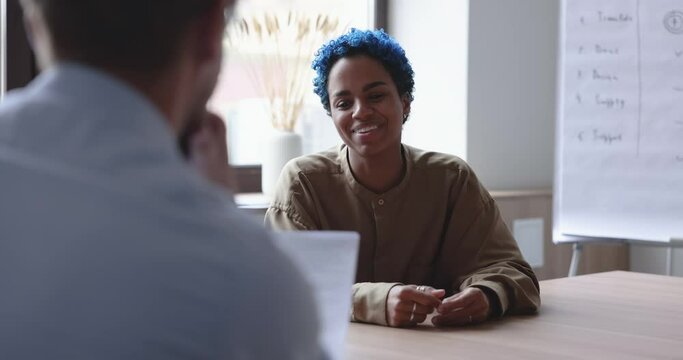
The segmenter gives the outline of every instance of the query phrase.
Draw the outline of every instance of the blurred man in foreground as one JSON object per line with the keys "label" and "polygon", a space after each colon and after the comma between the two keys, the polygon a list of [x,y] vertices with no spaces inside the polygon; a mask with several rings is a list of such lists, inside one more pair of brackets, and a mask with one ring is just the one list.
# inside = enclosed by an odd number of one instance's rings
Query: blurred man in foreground
{"label": "blurred man in foreground", "polygon": [[[220,69],[224,24],[234,4],[229,0],[22,0],[26,21],[42,72],[27,88],[9,94],[0,108],[0,359],[315,359],[324,357],[317,340],[318,324],[310,291],[291,263],[270,243],[267,233],[238,212],[224,186],[230,182],[223,122],[204,110]],[[180,154],[179,141],[187,155]]]}

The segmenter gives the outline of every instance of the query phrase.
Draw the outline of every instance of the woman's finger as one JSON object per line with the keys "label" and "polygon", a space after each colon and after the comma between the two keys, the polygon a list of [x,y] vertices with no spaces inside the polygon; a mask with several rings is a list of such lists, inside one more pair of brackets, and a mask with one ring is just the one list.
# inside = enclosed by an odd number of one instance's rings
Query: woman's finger
{"label": "woman's finger", "polygon": [[483,291],[477,288],[467,288],[461,292],[443,300],[439,307],[437,309],[438,312],[442,314],[448,313],[460,308],[465,308],[471,306],[475,303],[480,302],[484,304],[488,308],[489,306],[488,299]]}

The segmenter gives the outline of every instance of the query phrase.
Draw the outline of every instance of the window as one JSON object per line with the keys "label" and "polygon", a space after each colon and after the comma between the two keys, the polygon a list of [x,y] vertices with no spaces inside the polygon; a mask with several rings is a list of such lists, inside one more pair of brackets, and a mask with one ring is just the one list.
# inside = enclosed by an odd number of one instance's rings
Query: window
{"label": "window", "polygon": [[[226,49],[223,69],[215,92],[209,104],[210,108],[222,115],[227,124],[230,161],[233,165],[259,165],[261,161],[262,140],[268,132],[273,131],[268,114],[269,108],[265,95],[258,87],[250,74],[251,71],[258,71],[258,67],[253,66],[254,59],[230,50],[226,41]],[[339,19],[339,33],[353,27],[365,29],[374,27],[375,0],[359,0],[355,1],[337,0],[324,1],[314,0],[243,0],[238,3],[233,20],[253,16],[262,16],[267,13],[282,16],[288,12],[326,15]],[[303,137],[303,152],[307,154],[326,149],[340,142],[330,118],[326,114],[318,98],[312,91],[312,85],[308,85],[302,111],[295,129]],[[305,70],[309,73],[301,75],[311,79],[314,73],[308,65]],[[323,43],[312,46],[313,52]]]}
{"label": "window", "polygon": [[7,11],[6,0],[0,0],[0,102],[3,100],[5,92],[6,86],[6,48],[7,39],[6,32],[6,17]]}
{"label": "window", "polygon": [[0,66],[0,75],[2,83],[0,86],[0,90],[5,93],[13,89],[22,87],[29,83],[37,73],[35,66],[34,57],[25,32],[21,6],[19,0],[0,0],[0,5],[3,9],[0,13],[0,56],[2,63]]}

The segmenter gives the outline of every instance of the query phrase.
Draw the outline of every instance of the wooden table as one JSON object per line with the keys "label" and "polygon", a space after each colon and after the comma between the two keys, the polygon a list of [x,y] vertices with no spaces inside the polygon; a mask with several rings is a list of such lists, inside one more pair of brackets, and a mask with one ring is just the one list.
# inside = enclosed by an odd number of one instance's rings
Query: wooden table
{"label": "wooden table", "polygon": [[683,359],[683,278],[616,271],[541,282],[542,308],[537,316],[512,316],[478,325],[461,328],[439,329],[425,325],[412,329],[398,329],[366,324],[351,323],[347,339],[347,359],[560,359]]}

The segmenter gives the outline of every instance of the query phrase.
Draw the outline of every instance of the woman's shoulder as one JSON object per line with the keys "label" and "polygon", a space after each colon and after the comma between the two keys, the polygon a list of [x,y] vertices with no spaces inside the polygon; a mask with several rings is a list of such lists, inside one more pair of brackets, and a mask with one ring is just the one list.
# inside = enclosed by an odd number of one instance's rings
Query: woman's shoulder
{"label": "woman's shoulder", "polygon": [[290,160],[283,169],[283,173],[294,175],[299,174],[313,174],[324,173],[328,174],[333,173],[341,173],[340,147],[336,146],[317,153],[306,155]]}
{"label": "woman's shoulder", "polygon": [[472,171],[471,167],[462,159],[455,155],[432,151],[424,150],[403,144],[407,159],[411,162],[415,168],[423,171],[426,170],[449,171],[460,173],[471,173]]}
{"label": "woman's shoulder", "polygon": [[470,204],[477,204],[485,205],[491,200],[490,196],[485,188],[481,183],[472,168],[462,159],[455,155],[423,150],[406,146],[407,157],[410,157],[413,163],[413,176],[422,179],[425,181],[433,182],[435,178],[442,179],[452,191],[451,195],[454,200],[459,199],[462,201],[466,201]]}

